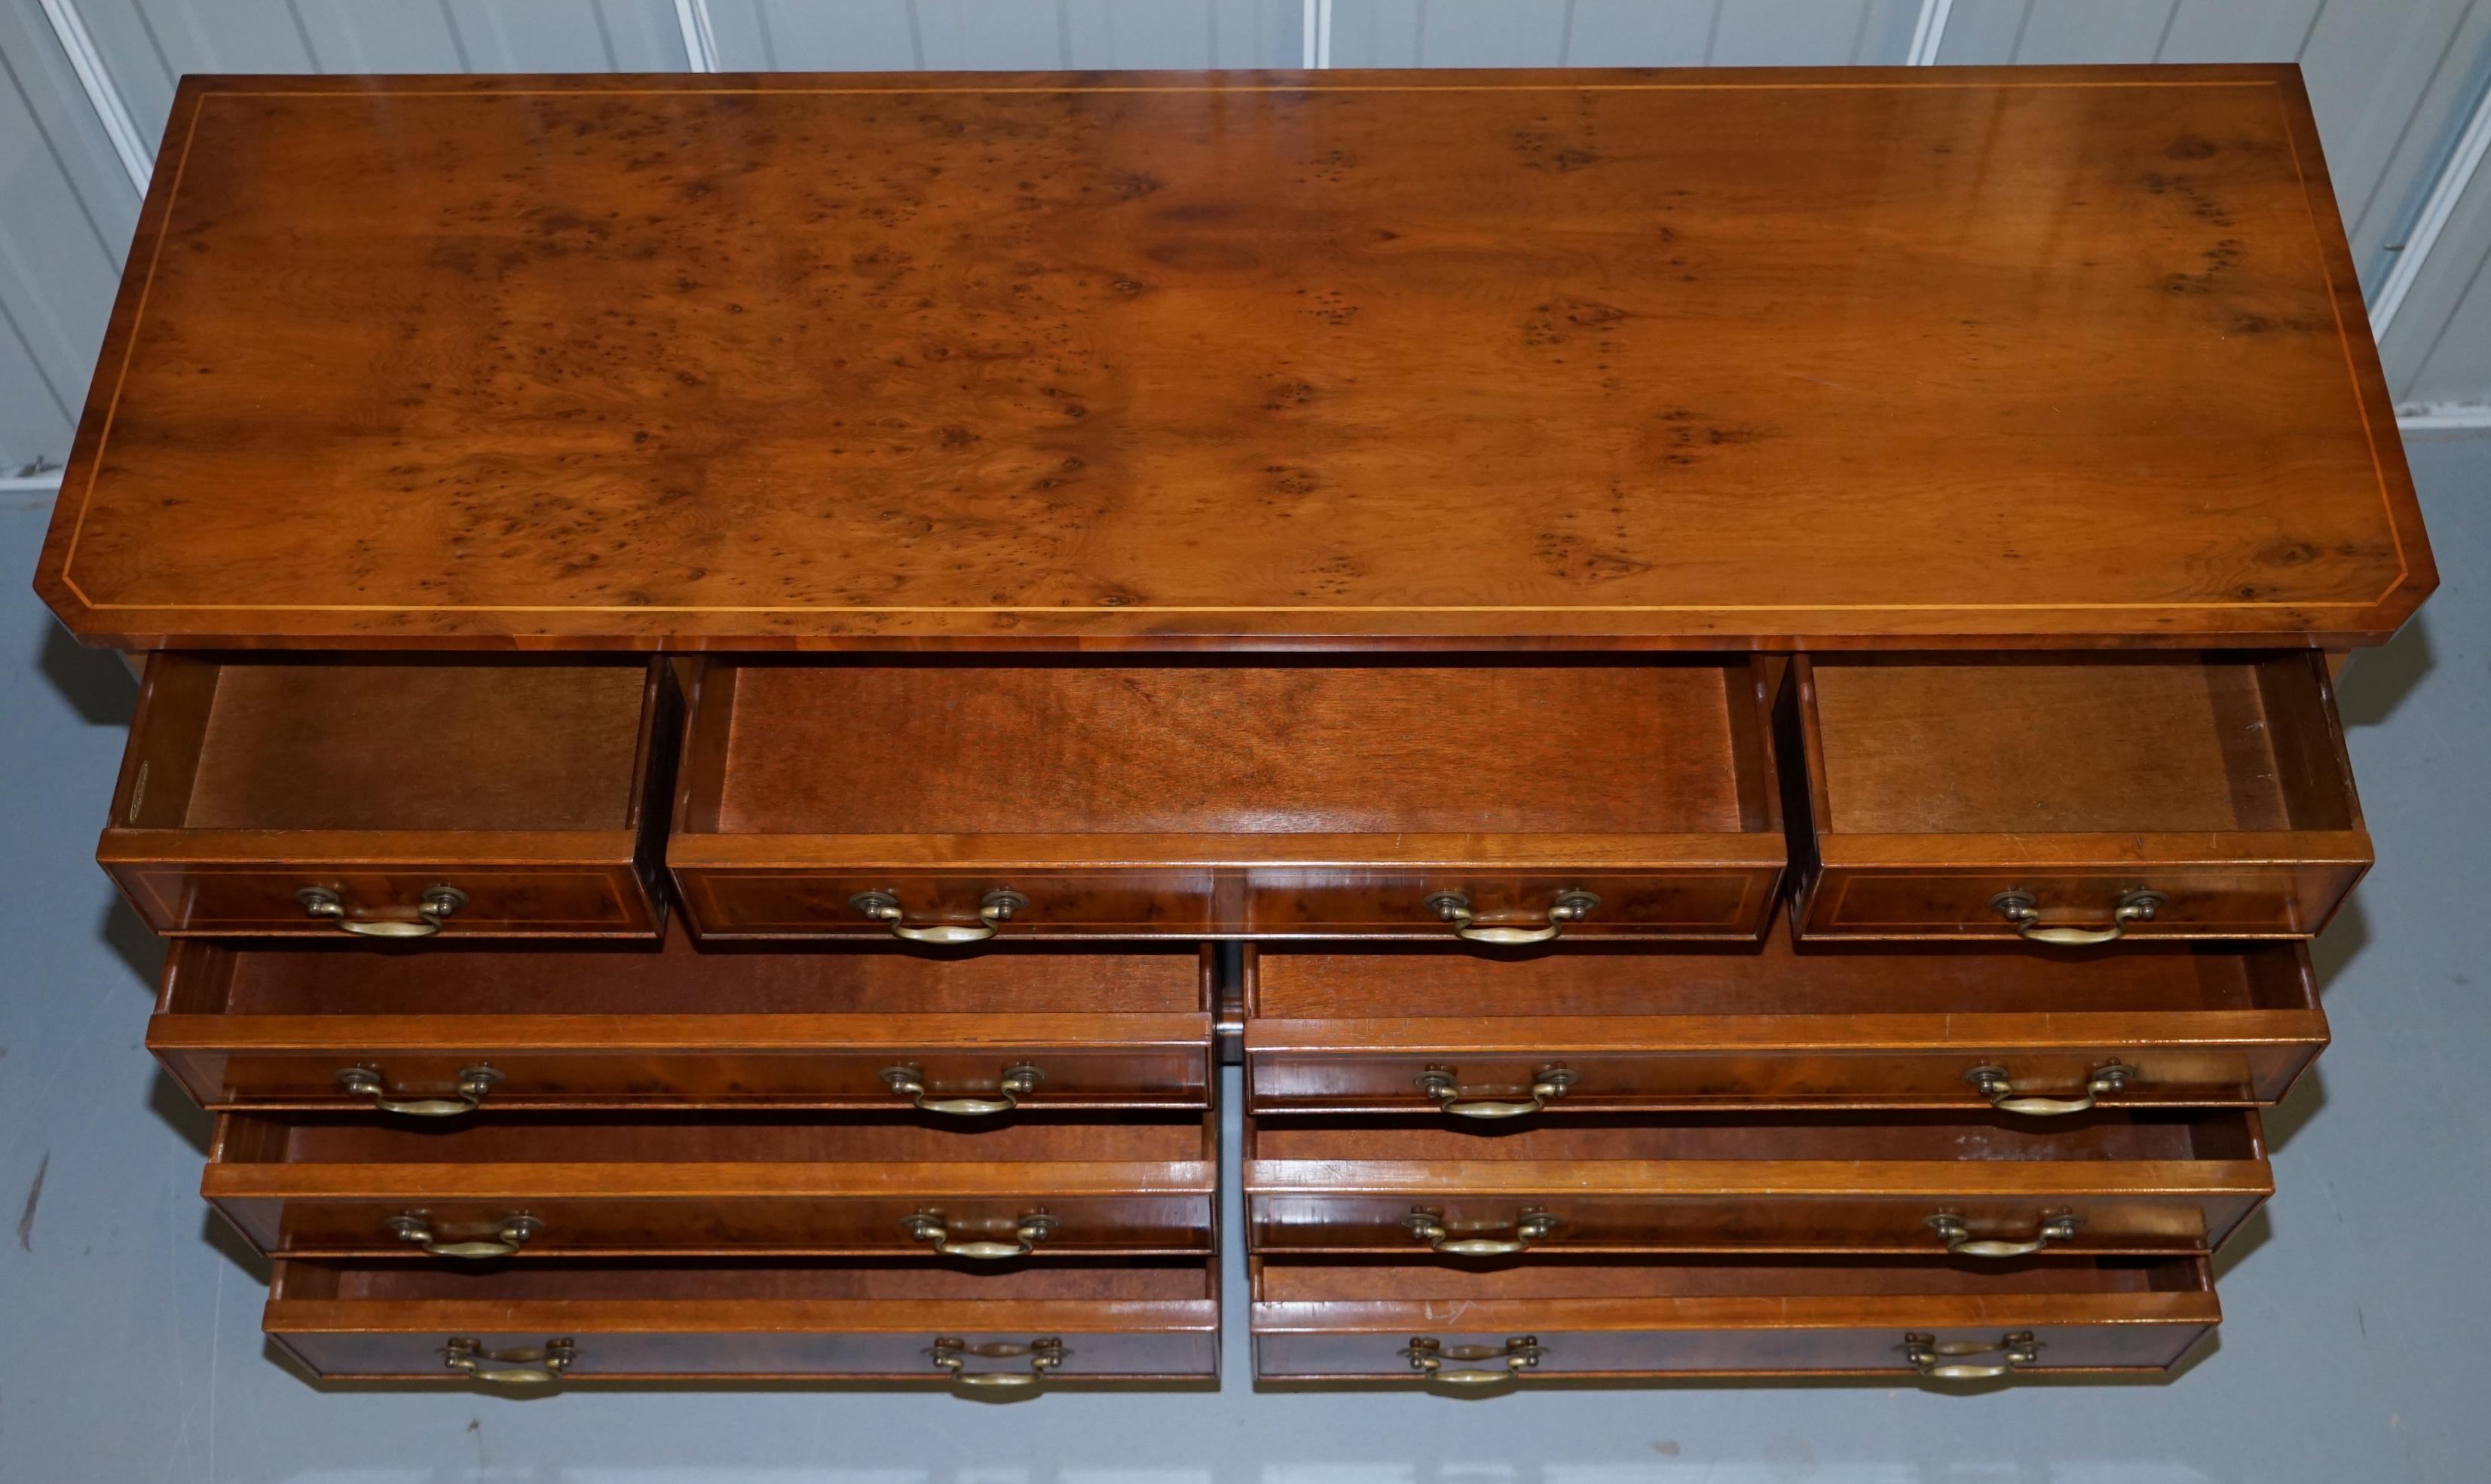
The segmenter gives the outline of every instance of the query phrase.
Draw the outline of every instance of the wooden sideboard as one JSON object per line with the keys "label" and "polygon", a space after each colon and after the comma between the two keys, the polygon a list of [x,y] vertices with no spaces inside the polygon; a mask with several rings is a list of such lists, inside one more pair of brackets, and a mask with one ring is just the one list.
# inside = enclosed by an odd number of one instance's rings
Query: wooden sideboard
{"label": "wooden sideboard", "polygon": [[[2331,688],[2334,663],[2407,620],[2437,579],[2297,70],[2197,68],[624,77],[190,77],[177,99],[36,585],[80,638],[144,654],[144,685],[98,858],[171,949],[147,1044],[219,1124],[203,1193],[274,1268],[266,1329],[310,1376],[500,1385],[680,1378],[863,1378],[987,1388],[1216,1376],[1222,1240],[1245,1244],[1258,1379],[1495,1386],[1552,1377],[1831,1373],[1950,1380],[2169,1369],[2219,1320],[2208,1259],[2274,1190],[2260,1120],[2328,1040],[2307,948],[2372,859]],[[1220,1061],[1243,1062],[1244,1147],[1220,1148]]]}

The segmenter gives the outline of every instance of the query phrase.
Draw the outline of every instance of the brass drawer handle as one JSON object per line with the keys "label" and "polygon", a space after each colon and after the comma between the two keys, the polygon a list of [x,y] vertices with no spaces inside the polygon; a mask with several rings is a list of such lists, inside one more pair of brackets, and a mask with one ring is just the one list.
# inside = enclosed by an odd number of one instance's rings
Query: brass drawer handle
{"label": "brass drawer handle", "polygon": [[[1503,1347],[1476,1346],[1446,1346],[1433,1336],[1419,1336],[1398,1353],[1414,1370],[1432,1382],[1464,1386],[1485,1386],[1511,1381],[1527,1370],[1535,1369],[1549,1352],[1533,1336],[1510,1337]],[[1496,1369],[1446,1368],[1448,1360],[1468,1362],[1496,1359],[1502,1364]]]}
{"label": "brass drawer handle", "polygon": [[1982,1064],[1962,1074],[1998,1111],[2028,1116],[2065,1116],[2084,1113],[2095,1107],[2098,1099],[2126,1091],[2133,1069],[2113,1062],[2092,1071],[2081,1096],[2066,1098],[2017,1092],[2005,1067]]}
{"label": "brass drawer handle", "polygon": [[1581,920],[1601,904],[1598,896],[1587,890],[1572,887],[1557,893],[1545,926],[1530,927],[1479,924],[1469,895],[1454,891],[1437,891],[1424,898],[1424,905],[1443,920],[1454,925],[1456,937],[1469,942],[1509,946],[1542,943],[1557,939],[1566,924]]}
{"label": "brass drawer handle", "polygon": [[1044,1075],[1037,1066],[1017,1062],[1002,1071],[996,1095],[930,1095],[921,1068],[904,1064],[885,1068],[879,1076],[894,1093],[908,1098],[922,1111],[962,1118],[998,1116],[1015,1111],[1020,1098],[1030,1094]]}
{"label": "brass drawer handle", "polygon": [[2030,892],[2012,888],[1993,896],[1989,905],[2004,916],[2026,940],[2054,946],[2082,946],[2105,945],[2123,937],[2129,923],[2154,920],[2159,910],[2168,904],[2167,894],[2152,889],[2133,889],[2121,897],[2109,925],[2101,928],[2041,927],[2037,900]]}
{"label": "brass drawer handle", "polygon": [[501,1223],[494,1238],[444,1241],[435,1235],[425,1212],[412,1211],[389,1218],[385,1225],[398,1238],[435,1256],[473,1261],[502,1258],[515,1254],[531,1237],[543,1231],[543,1222],[526,1214],[514,1214]]}
{"label": "brass drawer handle", "polygon": [[1513,1255],[1528,1251],[1534,1242],[1549,1237],[1560,1224],[1555,1215],[1539,1210],[1526,1211],[1517,1222],[1511,1238],[1477,1237],[1456,1237],[1445,1225],[1441,1211],[1417,1207],[1402,1222],[1416,1237],[1436,1252],[1459,1257],[1485,1257]]}
{"label": "brass drawer handle", "polygon": [[376,1068],[361,1065],[339,1069],[335,1076],[342,1091],[354,1096],[370,1098],[376,1111],[408,1116],[431,1118],[454,1117],[475,1112],[490,1090],[502,1080],[501,1073],[482,1063],[460,1068],[454,1097],[392,1095]]}
{"label": "brass drawer handle", "polygon": [[522,1387],[542,1387],[558,1382],[576,1358],[576,1343],[570,1338],[551,1339],[543,1346],[493,1352],[484,1350],[478,1339],[454,1336],[445,1343],[444,1353],[446,1368],[463,1372],[483,1384]]}
{"label": "brass drawer handle", "polygon": [[2042,1219],[2034,1237],[2024,1240],[1974,1238],[1965,1220],[1955,1213],[1941,1212],[1926,1218],[1926,1224],[1938,1235],[1949,1254],[1976,1258],[2000,1259],[2027,1256],[2043,1251],[2052,1243],[2071,1240],[2082,1224],[2080,1217],[2064,1213]]}
{"label": "brass drawer handle", "polygon": [[[1903,1347],[1907,1360],[1924,1378],[1943,1380],[1985,1380],[2006,1377],[2037,1362],[2038,1350],[2043,1347],[2029,1330],[2007,1333],[1993,1345],[1968,1341],[1942,1343],[1929,1334],[1907,1333]],[[2002,1353],[2002,1363],[1966,1364],[1950,1357]]]}
{"label": "brass drawer handle", "polygon": [[903,940],[932,945],[952,946],[982,942],[996,937],[999,925],[1029,906],[1029,899],[1016,891],[1000,888],[986,892],[982,899],[977,924],[941,923],[914,926],[904,923],[904,914],[894,891],[871,890],[853,895],[850,905],[870,918],[890,922],[893,935]]}
{"label": "brass drawer handle", "polygon": [[[1050,1372],[1060,1369],[1071,1353],[1060,1338],[1034,1338],[1029,1344],[990,1343],[972,1344],[955,1338],[937,1338],[927,1352],[935,1368],[948,1373],[948,1379],[957,1386],[983,1389],[1030,1389],[1040,1386]],[[1026,1369],[971,1372],[966,1366],[970,1357],[999,1359],[1028,1356]]]}
{"label": "brass drawer handle", "polygon": [[1424,1094],[1436,1100],[1441,1110],[1450,1115],[1473,1119],[1497,1120],[1526,1116],[1541,1111],[1551,1099],[1561,1096],[1578,1081],[1578,1075],[1562,1066],[1545,1067],[1535,1073],[1527,1101],[1464,1096],[1451,1068],[1431,1066],[1421,1072],[1415,1082]]}
{"label": "brass drawer handle", "polygon": [[306,887],[296,891],[296,898],[311,917],[328,919],[343,930],[362,936],[392,939],[430,937],[440,932],[449,918],[468,903],[468,895],[452,886],[438,884],[424,890],[415,918],[350,916],[337,890],[322,887]]}
{"label": "brass drawer handle", "polygon": [[923,1212],[903,1218],[902,1225],[912,1237],[929,1243],[940,1254],[982,1261],[998,1261],[1030,1255],[1037,1245],[1053,1234],[1058,1224],[1051,1216],[1035,1212],[1022,1216],[1013,1229],[1011,1241],[973,1238],[956,1240],[941,1212]]}

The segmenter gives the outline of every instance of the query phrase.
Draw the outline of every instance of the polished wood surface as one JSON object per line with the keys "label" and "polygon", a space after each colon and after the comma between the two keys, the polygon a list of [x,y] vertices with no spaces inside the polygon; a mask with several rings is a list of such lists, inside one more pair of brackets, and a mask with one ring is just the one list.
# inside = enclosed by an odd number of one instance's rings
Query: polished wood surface
{"label": "polished wood surface", "polygon": [[252,1243],[271,1255],[433,1259],[390,1230],[391,1218],[419,1211],[447,1241],[490,1237],[517,1214],[544,1224],[511,1260],[639,1255],[883,1255],[912,1252],[942,1262],[905,1224],[912,1215],[939,1215],[954,1240],[1011,1240],[1018,1222],[1040,1212],[1057,1223],[1028,1260],[1098,1254],[1208,1253],[1215,1250],[1217,1147],[1216,1116],[1106,1112],[1074,1118],[1022,1115],[990,1127],[966,1128],[919,1115],[857,1115],[837,1120],[688,1113],[663,1121],[551,1112],[520,1120],[481,1117],[449,1129],[346,1116],[222,1115],[202,1183],[202,1192]]}
{"label": "polished wood surface", "polygon": [[2325,662],[2312,653],[2134,657],[1797,656],[1780,708],[1784,786],[1801,865],[1792,924],[1803,939],[2016,938],[2018,926],[1995,906],[2000,892],[2024,892],[2045,929],[2108,927],[2128,892],[2151,890],[2163,897],[2150,917],[2124,924],[2127,938],[2245,939],[2315,936],[2372,861]]}
{"label": "polished wood surface", "polygon": [[1423,1262],[1434,1256],[1407,1219],[1423,1208],[1451,1237],[1511,1241],[1528,1216],[1545,1215],[1555,1226],[1518,1260],[1573,1252],[1877,1252],[1945,1258],[1948,1244],[1929,1218],[1955,1215],[1975,1239],[2027,1242],[2054,1216],[2080,1222],[2050,1253],[2202,1252],[2214,1250],[2274,1188],[2253,1112],[2102,1113],[2063,1120],[1904,1114],[1596,1117],[1453,1126],[1401,1120],[1253,1119],[1248,1124],[1242,1176],[1251,1251],[1392,1253]]}
{"label": "polished wood surface", "polygon": [[[574,1343],[563,1381],[817,1378],[946,1382],[930,1353],[939,1339],[998,1351],[1056,1338],[1067,1354],[1047,1382],[1111,1379],[1207,1379],[1217,1375],[1219,1300],[1216,1260],[1033,1265],[992,1273],[891,1262],[610,1264],[595,1261],[454,1269],[436,1265],[292,1262],[277,1262],[262,1327],[308,1373],[328,1380],[466,1382],[446,1364],[447,1341],[466,1337],[487,1352],[528,1353],[558,1338]],[[970,1371],[1026,1369],[1025,1357],[970,1353]]]}
{"label": "polished wood surface", "polygon": [[707,77],[187,78],[181,86],[43,560],[39,590],[82,637],[133,645],[597,647],[1216,646],[1796,647],[2378,642],[2436,582],[2305,94],[2289,65],[2223,68]]}
{"label": "polished wood surface", "polygon": [[700,949],[675,921],[662,948],[452,942],[416,952],[340,944],[177,942],[166,960],[147,1044],[192,1098],[211,1110],[341,1110],[372,1102],[339,1085],[341,1069],[367,1068],[393,1099],[450,1097],[469,1067],[498,1074],[484,1101],[494,1113],[590,1108],[799,1108],[888,1110],[908,1105],[883,1073],[912,1066],[935,1096],[995,1093],[1008,1068],[1035,1067],[1038,1084],[1018,1100],[1032,1109],[1151,1106],[1206,1107],[1210,1103],[1214,953],[1207,945],[1095,951],[1047,947],[977,954],[886,951],[878,947]]}
{"label": "polished wood surface", "polygon": [[1528,1375],[1604,1377],[1771,1374],[1912,1377],[1905,1336],[1923,1333],[1974,1363],[1997,1362],[2002,1338],[2029,1330],[2039,1343],[2036,1371],[2160,1370],[2174,1365],[2219,1322],[2219,1310],[2203,1259],[2085,1259],[1979,1266],[1868,1258],[1680,1258],[1662,1262],[1582,1260],[1482,1267],[1376,1262],[1259,1258],[1250,1261],[1257,1376],[1272,1379],[1421,1380],[1400,1353],[1417,1336],[1498,1353],[1514,1337],[1535,1337],[1547,1352]]}
{"label": "polished wood surface", "polygon": [[705,937],[890,935],[892,927],[851,905],[859,892],[889,891],[913,924],[975,925],[984,894],[1007,887],[1027,897],[1001,936],[1376,935],[1453,940],[1453,928],[1427,900],[1438,890],[1463,893],[1483,924],[1544,925],[1560,893],[1580,887],[1601,900],[1568,935],[1754,938],[1772,903],[1784,857],[1763,666],[1747,661],[1195,664],[785,663],[712,659],[702,666],[689,721],[668,860],[694,924]]}
{"label": "polished wood surface", "polygon": [[454,887],[465,898],[439,930],[454,937],[655,937],[662,921],[663,803],[679,735],[680,704],[670,669],[660,661],[448,662],[425,655],[253,659],[161,653],[150,659],[98,857],[149,925],[163,933],[342,937],[339,922],[307,913],[300,890],[328,889],[350,920],[410,919],[428,889]]}
{"label": "polished wood surface", "polygon": [[2100,1067],[2125,1067],[2125,1082],[2104,1106],[2263,1104],[2278,1100],[2328,1041],[2308,952],[2301,945],[2129,946],[2111,952],[1972,945],[1798,946],[1778,928],[1752,949],[1635,945],[1571,947],[1523,954],[1443,953],[1397,946],[1246,946],[1244,1051],[1248,1107],[1258,1113],[1406,1113],[1434,1106],[1418,1079],[1437,1067],[1471,1098],[1518,1098],[1552,1065],[1576,1076],[1542,1117],[1631,1110],[1840,1107],[1985,1108],[1988,1099],[1964,1074],[1996,1065],[2021,1094],[2077,1098]]}

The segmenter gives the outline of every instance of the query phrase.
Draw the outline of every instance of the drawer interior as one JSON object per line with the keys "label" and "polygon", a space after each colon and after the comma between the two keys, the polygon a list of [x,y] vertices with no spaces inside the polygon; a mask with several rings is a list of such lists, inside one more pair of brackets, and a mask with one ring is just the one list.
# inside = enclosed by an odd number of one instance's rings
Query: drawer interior
{"label": "drawer interior", "polygon": [[893,835],[1014,833],[1736,833],[1773,830],[1773,780],[1749,662],[1672,657],[1598,663],[1196,662],[871,663],[711,660],[704,672],[686,752],[680,826],[699,832]]}
{"label": "drawer interior", "polygon": [[1204,949],[1193,944],[1119,946],[1113,953],[1057,945],[1019,945],[966,956],[894,952],[878,945],[698,946],[679,921],[669,923],[662,947],[546,945],[444,940],[416,951],[378,949],[352,942],[190,947],[177,958],[160,1008],[166,1013],[254,1015],[459,1015],[1195,1013],[1208,1011]]}
{"label": "drawer interior", "polygon": [[565,662],[442,660],[392,656],[237,659],[159,654],[150,663],[146,697],[135,722],[111,821],[120,828],[209,829],[389,829],[623,830],[632,828],[651,666],[636,656]]}
{"label": "drawer interior", "polygon": [[2206,1292],[2212,1287],[2202,1259],[2061,1256],[2042,1261],[1957,1263],[1910,1258],[1693,1255],[1658,1260],[1628,1260],[1552,1254],[1515,1265],[1417,1264],[1382,1259],[1258,1260],[1255,1297],[1262,1302],[1338,1302],[1354,1305],[1388,1300],[1486,1301],[1495,1299],[1767,1297],[2181,1293]]}
{"label": "drawer interior", "polygon": [[1216,1271],[1200,1259],[1134,1259],[1110,1262],[1067,1257],[1041,1265],[992,1265],[978,1268],[881,1260],[685,1260],[655,1264],[588,1259],[507,1266],[368,1262],[278,1262],[271,1285],[272,1300],[465,1301],[1006,1300],[1194,1300],[1216,1295]]}
{"label": "drawer interior", "polygon": [[723,1113],[684,1113],[657,1121],[626,1115],[535,1114],[515,1120],[476,1119],[449,1128],[378,1121],[366,1116],[224,1116],[215,1156],[222,1164],[795,1163],[1189,1162],[1212,1158],[1213,1135],[1201,1114],[1103,1111],[1067,1119],[1028,1112],[975,1127],[944,1126],[915,1113],[859,1113],[831,1120]]}
{"label": "drawer interior", "polygon": [[2019,1161],[2041,1162],[2243,1160],[2262,1156],[2254,1117],[2233,1110],[2099,1110],[2037,1125],[2030,1120],[1939,1113],[1852,1116],[1799,1113],[1591,1115],[1520,1126],[1368,1118],[1257,1120],[1250,1126],[1247,1158],[1349,1164],[1378,1161],[1829,1160],[1839,1161]]}
{"label": "drawer interior", "polygon": [[1761,944],[1696,947],[1668,945],[1569,945],[1531,955],[1430,952],[1419,946],[1366,945],[1354,951],[1246,946],[1251,1012],[1270,1019],[1319,1020],[1418,1016],[1472,1018],[1552,1015],[1837,1015],[2312,1009],[2316,995],[2294,946],[2141,944],[2106,955],[2014,946],[1796,946],[1786,932],[1769,932]]}
{"label": "drawer interior", "polygon": [[2359,828],[2359,816],[2321,667],[2312,655],[2297,652],[2264,655],[2222,653],[2114,657],[1811,655],[1815,765],[1821,768],[1818,829],[1839,834],[1962,834],[2337,830]]}

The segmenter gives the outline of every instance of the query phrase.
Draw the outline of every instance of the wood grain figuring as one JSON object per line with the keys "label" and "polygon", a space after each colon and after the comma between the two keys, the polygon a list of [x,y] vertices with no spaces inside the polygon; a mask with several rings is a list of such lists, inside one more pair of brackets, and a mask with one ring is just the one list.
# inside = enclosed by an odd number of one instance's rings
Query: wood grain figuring
{"label": "wood grain figuring", "polygon": [[1541,1115],[1552,1120],[1626,1109],[1986,1107],[1965,1072],[1996,1064],[2022,1093],[2072,1097],[2106,1064],[2126,1067],[2128,1081],[2103,1102],[2124,1107],[2267,1103],[2279,1099],[2326,1044],[2329,1033],[2305,950],[2295,944],[2254,947],[2139,946],[2109,953],[1998,946],[1799,948],[1775,931],[1751,950],[1608,945],[1490,957],[1378,946],[1347,950],[1247,946],[1244,1042],[1248,1106],[1257,1113],[1412,1112],[1433,1107],[1419,1079],[1436,1067],[1474,1098],[1522,1098],[1543,1069],[1560,1065],[1578,1079]]}
{"label": "wood grain figuring", "polygon": [[391,1217],[419,1211],[450,1240],[492,1235],[516,1212],[544,1222],[514,1260],[574,1256],[918,1254],[941,1262],[903,1223],[913,1214],[940,1214],[961,1238],[1008,1240],[1022,1218],[1042,1211],[1059,1223],[1031,1259],[1118,1253],[1199,1254],[1214,1251],[1216,1126],[1207,1115],[1123,1113],[1070,1120],[1031,1114],[972,1130],[921,1116],[860,1114],[835,1121],[711,1114],[654,1120],[562,1113],[505,1120],[484,1116],[449,1129],[350,1117],[223,1115],[201,1190],[249,1240],[271,1255],[427,1259],[389,1229]]}
{"label": "wood grain figuring", "polygon": [[2158,1370],[2172,1366],[2219,1323],[2219,1311],[2203,1259],[2084,1259],[1975,1266],[1904,1260],[1691,1257],[1631,1263],[1592,1259],[1480,1267],[1328,1260],[1253,1259],[1251,1322],[1258,1376],[1268,1379],[1421,1379],[1399,1353],[1416,1335],[1496,1353],[1513,1336],[1534,1336],[1547,1352],[1530,1375],[1603,1377],[1789,1374],[1911,1377],[1903,1337],[1920,1332],[1959,1348],[1971,1363],[1995,1362],[2001,1337],[2029,1329],[2040,1343],[2035,1369],[2045,1371]]}
{"label": "wood grain figuring", "polygon": [[1527,1215],[1545,1212],[1555,1229],[1529,1243],[1533,1257],[1578,1252],[1832,1251],[1947,1254],[1928,1218],[1951,1213],[1980,1239],[2029,1240],[2051,1216],[2072,1215],[2081,1225],[2051,1253],[2213,1251],[2273,1189],[2254,1114],[2096,1114],[2052,1120],[1891,1114],[1875,1118],[1751,1113],[1733,1119],[1664,1117],[1576,1119],[1456,1127],[1402,1120],[1255,1120],[1249,1122],[1242,1176],[1254,1252],[1367,1252],[1439,1261],[1406,1224],[1414,1209],[1430,1210],[1454,1237],[1511,1240]]}
{"label": "wood grain figuring", "polygon": [[[611,1264],[593,1261],[453,1269],[443,1265],[278,1262],[262,1326],[308,1373],[331,1380],[465,1382],[445,1365],[444,1346],[454,1336],[474,1339],[489,1350],[523,1352],[558,1337],[573,1340],[577,1353],[565,1381],[842,1378],[942,1382],[929,1352],[939,1337],[988,1347],[1024,1346],[1042,1336],[1061,1339],[1070,1354],[1048,1384],[1096,1378],[1206,1379],[1216,1375],[1219,1298],[1216,1262],[1132,1260],[1110,1266],[1070,1262],[977,1272],[894,1262]],[[1027,1361],[1008,1354],[971,1358],[972,1368],[1003,1370]]]}
{"label": "wood grain figuring", "polygon": [[129,644],[509,647],[1304,646],[1802,647],[2377,642],[2436,584],[2305,95],[2290,67],[1430,73],[185,79],[48,538],[38,587],[81,636]]}
{"label": "wood grain figuring", "polygon": [[1156,833],[1730,833],[1756,827],[1743,813],[1742,783],[1757,760],[1738,747],[1731,718],[1748,670],[1717,663],[1216,666],[1099,665],[958,666],[905,664],[738,665],[718,798],[699,800],[695,821],[718,831],[813,834]]}
{"label": "wood grain figuring", "polygon": [[676,923],[660,951],[616,946],[449,943],[409,953],[352,945],[177,943],[166,960],[148,1045],[193,1098],[210,1109],[346,1109],[369,1104],[339,1087],[341,1068],[367,1067],[394,1097],[451,1096],[464,1069],[482,1064],[500,1074],[486,1099],[494,1112],[587,1107],[890,1109],[906,1105],[882,1075],[895,1063],[916,1067],[936,1094],[993,1093],[1008,1066],[1035,1064],[1041,1080],[1021,1101],[1036,1108],[1209,1105],[1213,955],[1200,947],[1089,952],[1040,947],[976,954],[898,952],[835,946],[798,954],[767,947],[702,951]]}
{"label": "wood grain figuring", "polygon": [[1601,900],[1571,935],[1750,939],[1763,928],[1785,858],[1773,775],[1766,666],[1750,659],[1338,664],[989,663],[786,664],[712,657],[701,665],[685,744],[668,858],[687,911],[704,938],[890,935],[892,928],[852,904],[864,891],[891,894],[909,925],[976,923],[985,894],[1007,888],[1028,899],[1000,928],[1003,937],[1394,936],[1453,940],[1430,893],[1459,891],[1486,924],[1543,926],[1561,893],[1586,888]]}
{"label": "wood grain figuring", "polygon": [[444,665],[236,665],[221,667],[184,825],[198,829],[458,829],[483,816],[513,829],[617,829],[627,828],[644,676],[631,668]]}
{"label": "wood grain figuring", "polygon": [[648,658],[563,664],[496,659],[456,664],[393,655],[266,661],[161,653],[149,662],[98,856],[149,925],[170,934],[343,937],[337,922],[308,914],[297,891],[316,887],[335,893],[349,918],[411,918],[429,888],[452,885],[468,898],[442,927],[453,936],[654,937],[661,925],[662,804],[678,742],[680,700],[667,666]]}
{"label": "wood grain figuring", "polygon": [[[1962,662],[1959,657],[1797,656],[1776,711],[1783,752],[1802,766],[1780,774],[1802,861],[1792,922],[1805,940],[2013,938],[2019,927],[1996,903],[2004,891],[2028,896],[2042,929],[2104,930],[2119,920],[2125,937],[2240,939],[2314,936],[2372,861],[2325,662],[2303,651],[2247,655],[2079,656]],[[2121,903],[2141,890],[2160,894],[2150,917],[2120,921]]]}

